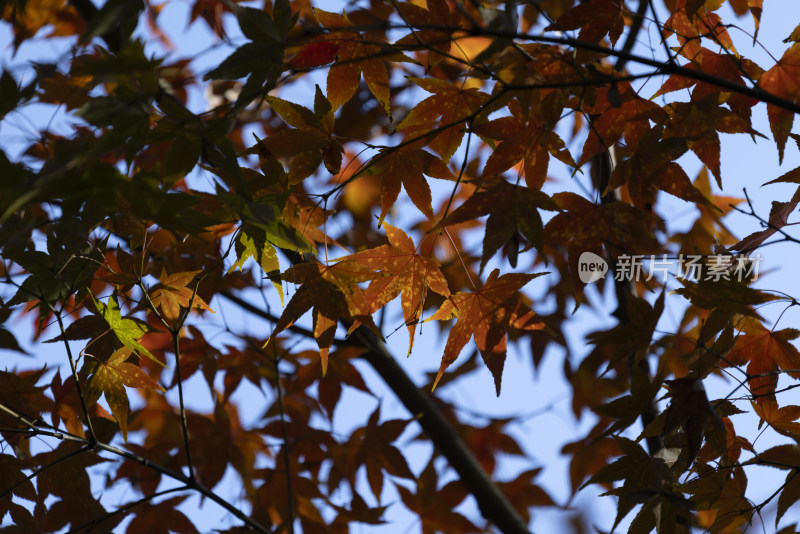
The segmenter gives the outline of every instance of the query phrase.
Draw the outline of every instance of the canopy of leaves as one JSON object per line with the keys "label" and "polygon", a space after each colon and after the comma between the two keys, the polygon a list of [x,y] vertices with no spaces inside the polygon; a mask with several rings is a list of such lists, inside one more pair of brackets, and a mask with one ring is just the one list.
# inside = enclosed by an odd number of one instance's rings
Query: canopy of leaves
{"label": "canopy of leaves", "polygon": [[[800,406],[790,398],[800,376],[795,287],[760,285],[758,253],[768,245],[800,243],[791,233],[800,199],[800,167],[747,179],[770,196],[763,205],[728,185],[743,156],[725,148],[732,137],[774,147],[777,164],[796,159],[795,115],[800,111],[800,26],[772,40],[761,14],[797,19],[793,4],[758,0],[368,0],[336,3],[307,0],[163,0],[13,0],[0,2],[3,29],[10,37],[0,73],[0,370],[0,532],[196,532],[209,530],[191,513],[195,495],[225,518],[226,532],[345,533],[361,528],[430,533],[555,531],[626,528],[633,533],[745,532],[774,505],[775,523],[764,530],[798,531],[791,509],[800,499]],[[594,517],[569,505],[598,488],[617,503],[614,519]],[[557,447],[569,465],[570,496],[559,495],[553,473],[542,451]],[[533,409],[564,400],[573,411],[557,415],[569,438],[550,432]],[[187,55],[186,28],[198,31],[214,53]],[[557,508],[559,528],[539,522],[543,507]],[[787,476],[754,483],[753,473],[778,469]],[[728,227],[732,211],[748,226],[739,238]],[[554,383],[566,391],[559,401],[545,398]],[[494,394],[507,401],[499,417]]]}

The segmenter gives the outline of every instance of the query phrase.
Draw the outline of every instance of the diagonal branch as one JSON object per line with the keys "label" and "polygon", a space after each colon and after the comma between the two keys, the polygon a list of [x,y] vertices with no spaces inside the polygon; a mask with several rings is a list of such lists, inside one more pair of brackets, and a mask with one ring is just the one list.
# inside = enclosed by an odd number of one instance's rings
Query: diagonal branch
{"label": "diagonal branch", "polygon": [[[431,440],[458,474],[462,483],[475,498],[483,516],[505,534],[530,534],[528,527],[518,513],[486,473],[458,434],[427,394],[414,384],[382,341],[368,328],[361,326],[346,340],[334,340],[337,345],[359,346],[367,349],[363,357],[374,369],[417,421]],[[277,322],[280,318],[256,307],[228,291],[221,291],[220,295],[250,312],[269,321]],[[313,338],[313,332],[293,324],[289,329],[296,333]]]}

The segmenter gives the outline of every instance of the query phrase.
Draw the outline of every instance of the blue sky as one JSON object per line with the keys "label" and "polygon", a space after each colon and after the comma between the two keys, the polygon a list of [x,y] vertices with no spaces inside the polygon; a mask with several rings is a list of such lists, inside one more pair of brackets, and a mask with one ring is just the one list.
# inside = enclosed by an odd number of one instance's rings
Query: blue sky
{"label": "blue sky", "polygon": [[[545,468],[539,480],[560,504],[569,498],[567,465],[560,453],[561,445],[582,435],[592,424],[590,417],[576,423],[570,411],[568,386],[562,379],[562,354],[550,353],[536,372],[531,369],[529,348],[517,346],[510,349],[503,380],[503,394],[497,399],[489,372],[485,370],[443,390],[444,396],[470,412],[500,416],[531,414],[524,422],[510,427],[534,460],[532,464],[510,459],[502,463],[501,478],[538,464]],[[779,166],[774,144],[770,139],[753,141],[746,136],[723,135],[722,164],[724,193],[738,197],[745,186],[757,212],[766,218],[773,200],[785,200],[794,192],[791,185],[760,186],[800,164],[797,147],[789,143],[784,164]],[[201,21],[186,29],[188,4],[174,1],[162,12],[162,22],[176,45],[175,58],[201,56],[192,65],[199,74],[225,58],[230,48],[215,42]],[[67,129],[70,121],[50,107],[30,106],[10,116],[0,125],[0,142],[11,152],[28,136],[51,121],[56,129]],[[614,324],[607,313],[615,307],[613,293],[602,294],[589,290],[587,305],[580,307],[566,333],[574,354],[586,354],[585,333]],[[779,288],[792,294],[797,286],[795,274],[800,258],[796,245],[784,244],[764,248],[762,269],[769,272],[758,284],[764,288]],[[424,324],[411,357],[400,362],[418,385],[426,384],[425,372],[438,369],[444,342],[437,334],[438,324]],[[794,28],[792,0],[767,3],[759,39],[768,50],[783,50],[783,40]],[[58,58],[64,53],[65,42],[42,41],[22,47],[13,59],[7,44],[11,39],[7,26],[0,24],[0,49],[5,50],[2,63],[13,68],[16,75],[25,76],[25,64],[35,58]],[[350,393],[337,411],[334,423],[336,431],[345,434],[375,408],[375,403],[360,394]],[[598,525],[609,529],[616,505],[609,499],[597,499],[598,488],[589,487],[573,503],[574,507],[592,509]],[[408,417],[407,412],[368,367],[362,366],[365,377],[383,403],[383,418]],[[693,208],[681,201],[667,197],[657,210],[671,228],[683,228],[693,220]],[[415,519],[397,506],[390,507],[385,518],[393,523],[383,529],[353,527],[355,532],[416,532]],[[217,300],[210,303],[217,313],[246,331],[262,332],[269,326],[255,318],[241,316],[228,304]],[[774,61],[741,32],[730,30],[741,53],[768,69]],[[246,418],[261,418],[262,393],[244,385],[237,394]],[[678,295],[670,295],[661,328],[665,331],[673,330],[685,305]],[[430,447],[408,443],[409,432],[401,440],[409,451],[412,468],[418,474],[430,456]],[[533,530],[540,532],[553,531],[564,512],[536,510]],[[189,404],[198,408],[208,408],[211,398],[204,383],[189,381]],[[763,468],[749,470],[754,500],[759,498],[763,479],[764,492],[773,487],[770,471]],[[325,84],[322,76],[301,82],[290,93],[279,96],[299,103],[310,97],[315,83]],[[727,221],[741,237],[761,228],[752,217],[733,215]],[[580,176],[574,178],[554,173],[558,180],[548,185],[550,193],[559,190],[581,191]],[[205,504],[201,514],[192,511],[192,517],[208,521],[200,530],[215,526],[222,516],[214,504]],[[388,338],[391,350],[401,359],[407,352],[407,337],[404,327]],[[733,420],[740,434],[754,438],[758,433],[754,419],[741,416]],[[62,363],[63,355],[54,347],[29,346],[31,350],[53,364]],[[764,105],[756,107],[754,127],[771,138]],[[732,383],[714,379],[709,381],[710,398],[727,395]],[[643,49],[661,53],[653,28],[639,38]],[[799,312],[792,309],[782,316],[778,328],[797,325]],[[224,495],[237,496],[236,477],[229,476],[219,491]],[[691,155],[681,161],[691,178],[699,171],[699,162]],[[389,308],[387,326],[403,325],[398,305]],[[206,108],[201,93],[194,92],[190,104],[197,112]],[[776,320],[783,309],[778,305],[763,309],[764,316]],[[766,434],[757,441],[760,451],[774,438]],[[395,492],[386,490],[384,504],[399,500]],[[745,18],[738,21],[745,30],[752,31],[752,20]],[[642,89],[646,95],[656,91],[656,82],[650,82]],[[273,290],[268,292],[273,309],[280,309]],[[391,224],[407,225],[410,221],[398,215]],[[198,502],[192,498],[183,509],[191,512]],[[532,295],[544,288],[531,283]],[[444,196],[450,192],[442,187],[434,192]],[[229,24],[232,36],[237,34],[235,24]],[[123,493],[122,500],[134,497]],[[800,516],[792,509],[788,515]],[[523,262],[519,270],[529,267]],[[198,177],[197,185],[206,179]]]}

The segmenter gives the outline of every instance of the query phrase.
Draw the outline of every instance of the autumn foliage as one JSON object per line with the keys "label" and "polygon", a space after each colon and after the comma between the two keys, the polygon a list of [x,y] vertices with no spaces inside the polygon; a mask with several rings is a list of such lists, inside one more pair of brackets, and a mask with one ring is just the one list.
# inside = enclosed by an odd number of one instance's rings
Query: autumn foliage
{"label": "autumn foliage", "polygon": [[[207,532],[193,512],[200,498],[235,532],[347,533],[355,525],[397,532],[529,532],[543,508],[562,514],[564,531],[589,532],[591,522],[636,533],[743,532],[768,516],[766,530],[797,531],[790,510],[800,498],[800,408],[790,398],[800,376],[799,330],[791,327],[794,288],[771,288],[758,274],[758,253],[775,242],[800,243],[790,231],[800,189],[761,214],[742,191],[729,191],[722,150],[726,133],[774,144],[779,164],[790,160],[800,139],[792,130],[800,105],[800,25],[765,64],[745,57],[763,38],[762,15],[774,8],[796,18],[795,10],[759,0],[430,0],[349,2],[192,0],[181,2],[138,0],[10,0],[0,3],[4,27],[13,34],[8,59],[34,45],[57,43],[58,55],[4,70],[0,79],[0,128],[27,121],[28,135],[0,148],[0,350],[0,532]],[[537,445],[560,437],[538,429],[534,440],[515,430],[535,403],[534,385],[509,417],[469,412],[452,392],[478,375],[489,394],[503,398],[511,365],[514,369],[563,370],[543,380],[565,383],[572,437],[556,444],[569,466],[567,498],[558,497],[540,471]],[[180,56],[179,25],[204,30],[217,60]],[[569,505],[585,493],[615,497],[613,518],[584,517]],[[755,497],[747,477],[758,468],[779,472],[765,496]],[[353,397],[371,409],[345,432],[336,424]],[[800,168],[752,184],[800,184]],[[596,324],[576,341],[574,325],[588,307]],[[737,237],[728,223],[730,213],[746,214],[750,230]],[[432,369],[422,381],[407,372],[406,355]],[[682,230],[670,223],[677,204],[693,218]],[[587,278],[586,258],[606,267],[605,277]],[[175,3],[185,8],[188,23],[169,14]],[[596,296],[614,294],[612,306],[598,305]],[[415,520],[391,524],[397,510]],[[25,117],[46,109],[42,125]],[[675,268],[655,276],[658,260]]]}

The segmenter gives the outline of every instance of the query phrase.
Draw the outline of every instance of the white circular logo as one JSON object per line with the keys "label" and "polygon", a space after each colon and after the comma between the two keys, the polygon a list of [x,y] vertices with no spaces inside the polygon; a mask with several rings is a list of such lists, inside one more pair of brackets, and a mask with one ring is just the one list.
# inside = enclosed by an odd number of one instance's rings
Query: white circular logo
{"label": "white circular logo", "polygon": [[582,252],[578,262],[578,274],[581,281],[585,284],[589,284],[605,277],[608,270],[608,264],[603,258],[592,252]]}

